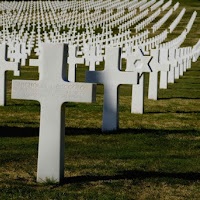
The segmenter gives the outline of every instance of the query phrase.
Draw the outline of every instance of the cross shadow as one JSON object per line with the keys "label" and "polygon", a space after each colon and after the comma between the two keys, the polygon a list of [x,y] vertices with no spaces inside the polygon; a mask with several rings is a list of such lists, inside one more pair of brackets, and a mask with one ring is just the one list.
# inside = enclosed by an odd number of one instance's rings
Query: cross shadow
{"label": "cross shadow", "polygon": [[200,112],[200,111],[177,111],[173,112],[169,111],[165,111],[161,112],[160,110],[160,112],[158,111],[153,112],[155,111],[149,111],[151,112],[146,112],[143,114],[156,114],[169,113],[174,113],[172,114],[176,113],[187,114],[199,114]]}
{"label": "cross shadow", "polygon": [[186,99],[191,100],[199,100],[200,98],[186,97],[172,97],[168,98],[158,98],[158,100],[164,100],[177,99],[185,99],[188,100]]}
{"label": "cross shadow", "polygon": [[165,172],[145,171],[133,170],[131,171],[126,171],[118,172],[118,174],[111,176],[81,176],[69,177],[65,177],[61,185],[68,184],[77,183],[81,183],[94,182],[103,181],[122,180],[128,180],[139,179],[140,181],[145,179],[154,178],[162,178],[179,179],[189,181],[196,181],[200,180],[200,173],[189,172],[187,173],[178,173],[172,172],[174,173]]}
{"label": "cross shadow", "polygon": [[[149,134],[160,135],[179,134],[186,134],[190,133],[195,134],[200,134],[200,131],[194,130],[193,129],[189,130],[173,130],[153,129],[132,129],[134,128],[126,129],[121,129],[114,131],[102,132],[100,128],[75,128],[67,127],[65,130],[65,135],[68,136],[88,135],[110,135],[129,134]],[[30,128],[12,127],[0,127],[0,137],[38,137],[39,135],[39,128]]]}

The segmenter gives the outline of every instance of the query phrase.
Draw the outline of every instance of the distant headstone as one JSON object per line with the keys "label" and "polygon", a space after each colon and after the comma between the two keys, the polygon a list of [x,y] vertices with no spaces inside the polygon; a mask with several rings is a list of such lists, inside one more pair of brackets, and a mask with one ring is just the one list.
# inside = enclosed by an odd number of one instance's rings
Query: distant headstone
{"label": "distant headstone", "polygon": [[152,71],[149,75],[149,82],[148,95],[148,99],[157,100],[158,96],[158,72],[163,71],[169,71],[169,66],[162,66],[159,61],[159,49],[152,49],[151,52],[152,59],[150,63],[150,64]]}
{"label": "distant headstone", "polygon": [[174,83],[175,77],[175,69],[177,66],[177,60],[175,58],[175,54],[176,52],[174,48],[170,48],[172,49],[169,49],[169,54],[170,68],[168,75],[168,83]]}
{"label": "distant headstone", "polygon": [[131,71],[138,72],[137,84],[132,86],[132,98],[131,109],[131,113],[143,114],[144,112],[144,72],[151,72],[151,68],[149,64],[150,60],[151,60],[151,56],[145,56],[143,51],[141,49],[137,49],[137,47],[135,52],[132,52],[127,55],[127,66],[126,71]]}
{"label": "distant headstone", "polygon": [[38,81],[32,80],[12,80],[12,99],[23,99],[39,101],[41,105],[40,126],[39,148],[38,159],[37,181],[42,182],[48,179],[59,182],[63,179],[64,173],[64,147],[65,139],[64,141],[65,133],[65,102],[93,102],[95,99],[95,84],[79,83],[72,83],[68,82],[66,77],[67,71],[67,45],[63,44],[43,44],[41,50],[41,63],[40,78]]}
{"label": "distant headstone", "polygon": [[97,62],[99,65],[100,61],[103,61],[103,59],[102,55],[97,55],[97,46],[90,46],[88,54],[89,54],[86,58],[88,64],[89,62],[89,71],[95,71],[95,69]]}
{"label": "distant headstone", "polygon": [[[169,49],[161,48],[160,50],[159,61],[162,66],[166,66],[167,68],[170,67],[169,54]],[[167,89],[168,77],[168,71],[161,71],[160,74],[160,89]]]}
{"label": "distant headstone", "polygon": [[180,65],[181,61],[180,56],[180,49],[176,49],[175,52],[176,50],[175,57],[176,61],[177,59],[177,67],[175,69],[175,79],[179,79],[180,75]]}
{"label": "distant headstone", "polygon": [[21,75],[20,74],[20,64],[16,62],[8,62],[7,59],[7,52],[8,46],[4,44],[1,44],[0,47],[0,105],[2,106],[6,105],[6,73],[8,71],[14,71],[14,75],[17,76]]}
{"label": "distant headstone", "polygon": [[76,70],[77,64],[84,64],[84,58],[78,58],[77,54],[78,46],[73,45],[69,45],[68,56],[68,65],[69,63],[68,72],[68,80],[71,82],[75,82],[76,80]]}

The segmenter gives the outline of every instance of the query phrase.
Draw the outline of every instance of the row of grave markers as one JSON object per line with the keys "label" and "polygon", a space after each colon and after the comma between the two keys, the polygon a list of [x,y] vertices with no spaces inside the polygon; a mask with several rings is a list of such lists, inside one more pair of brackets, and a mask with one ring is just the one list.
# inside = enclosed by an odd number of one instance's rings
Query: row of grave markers
{"label": "row of grave markers", "polygon": [[[158,36],[145,40],[146,37],[148,37],[148,31],[144,32],[144,34],[139,34],[137,38],[136,36],[134,41],[132,37],[132,39],[129,39],[129,32],[122,34],[122,37],[114,37],[110,36],[110,38],[107,37],[104,45],[101,41],[101,37],[100,36],[95,38],[99,38],[99,40],[94,42],[96,43],[94,44],[99,44],[100,42],[99,48],[103,48],[104,46],[109,44],[115,46],[115,45],[124,46],[125,44],[125,50],[126,48],[126,43],[128,47],[129,45],[130,47],[130,41],[132,41],[131,45],[134,46],[132,47],[138,46],[144,50],[148,50],[155,47],[156,46],[160,43],[164,41],[167,36],[167,32],[166,30],[160,34],[158,38]],[[27,44],[28,48],[26,48],[26,43],[22,43],[21,46],[14,41],[13,41],[11,37],[7,43],[9,46],[9,51],[8,56],[11,60],[15,60],[18,61],[21,57],[22,61],[22,65],[24,65],[27,58],[27,55],[30,55],[31,50],[35,44],[31,43]],[[162,44],[160,47],[170,48],[174,46],[177,48],[179,47],[181,43],[185,40],[187,34],[190,30],[196,16],[196,12],[194,12],[186,28],[179,37],[175,38],[174,40],[167,43]],[[85,40],[83,51],[84,54],[84,50],[88,48],[88,44],[87,45]],[[39,52],[38,53],[39,48],[35,49],[37,56]],[[92,42],[88,43],[91,45],[94,43]],[[56,43],[60,41],[58,39]],[[42,43],[38,43],[38,47],[40,44]],[[144,35],[146,34],[147,36]],[[4,43],[7,41],[3,42]]]}
{"label": "row of grave markers", "polygon": [[[93,62],[93,66],[88,73],[86,73],[86,80],[91,82],[96,79],[100,76],[99,80],[95,80],[103,85],[104,81],[110,81],[112,78],[101,78],[101,76],[109,77],[113,75],[117,78],[117,74],[128,74],[128,72],[133,72],[132,79],[136,82],[128,84],[137,85],[141,84],[140,89],[142,95],[143,93],[143,72],[150,72],[149,77],[149,87],[148,98],[151,99],[157,100],[158,76],[158,72],[161,72],[160,77],[160,89],[167,89],[167,83],[174,83],[174,79],[176,79],[183,75],[186,70],[191,67],[191,59],[196,60],[196,58],[193,58],[197,53],[190,47],[181,48],[177,49],[152,49],[149,56],[145,55],[142,49],[135,49],[135,52],[131,51],[127,54],[126,59],[126,72],[121,72],[121,58],[122,52],[121,48],[115,48],[107,47],[106,49],[110,48],[113,49],[118,49],[119,53],[113,56],[108,54],[110,51],[105,52],[104,61],[105,59],[105,68],[103,72],[95,71],[95,64],[94,55],[89,54],[90,62],[94,61]],[[6,70],[14,70],[15,75],[19,75],[19,64],[15,63],[15,64],[6,61],[7,51],[7,46],[1,44],[1,49],[2,55],[1,59],[2,71],[1,100],[0,98],[1,105],[5,105],[6,90],[5,81],[5,74],[4,76]],[[83,59],[77,57],[77,48],[73,46],[69,46],[68,52],[69,53],[65,52],[67,57],[68,54],[68,80],[71,82],[75,82],[76,78],[76,65],[85,63]],[[137,108],[137,112],[133,108],[132,110],[133,113],[143,113],[143,101],[138,101],[136,108]],[[35,65],[39,66],[39,71],[41,77],[42,75],[43,67],[41,67],[42,59],[42,49],[41,54],[39,60]],[[107,66],[108,59],[112,63],[114,58],[118,58],[115,64],[111,68],[111,64],[108,64],[109,68]],[[117,126],[111,126],[110,128],[103,126],[102,130],[112,130],[117,129]],[[116,87],[123,83],[123,78],[119,78],[119,82]],[[99,57],[99,62],[103,61],[103,57]],[[94,48],[90,49],[94,52],[97,50]],[[131,106],[134,107],[134,100]],[[133,91],[133,97],[136,96]],[[199,45],[197,43],[194,48]],[[124,80],[129,81],[125,77]],[[114,71],[117,71],[115,76]],[[104,75],[98,75],[102,73]],[[109,76],[109,71],[111,73]],[[52,44],[48,44],[51,46]]]}
{"label": "row of grave markers", "polygon": [[[102,131],[110,131],[117,130],[119,126],[119,103],[118,85],[125,84],[132,85],[132,93],[131,112],[143,114],[144,110],[144,73],[149,73],[148,99],[157,100],[158,88],[167,89],[167,84],[172,83],[191,67],[191,61],[196,62],[200,54],[200,41],[193,47],[180,48],[191,28],[196,17],[197,12],[194,12],[185,29],[178,37],[168,42],[164,42],[168,35],[168,31],[172,32],[183,17],[185,10],[182,11],[169,27],[160,34],[152,38],[147,38],[150,31],[146,30],[132,37],[131,31],[126,29],[140,22],[140,31],[157,17],[160,12],[166,11],[165,15],[158,22],[153,30],[158,30],[179,6],[178,2],[170,9],[172,0],[166,2],[151,0],[131,1],[109,0],[75,1],[21,2],[7,2],[0,3],[0,9],[2,13],[0,17],[0,22],[3,29],[0,33],[0,61],[1,65],[0,100],[1,105],[6,105],[6,79],[5,72],[12,69],[15,75],[20,75],[20,64],[25,65],[28,58],[33,50],[39,58],[28,60],[30,66],[38,66],[39,80],[12,80],[11,98],[15,99],[38,100],[41,106],[40,121],[40,131],[38,155],[37,181],[42,182],[49,179],[59,182],[64,178],[64,148],[65,126],[65,102],[76,102],[91,103],[96,101],[96,84],[104,84],[104,97],[102,127]],[[77,64],[84,64],[88,66],[90,71],[86,71],[86,83],[76,83],[76,70]],[[104,71],[96,71],[96,66],[105,61]],[[102,26],[102,34],[95,35],[94,29]],[[86,28],[86,32],[77,35],[77,28]],[[126,59],[126,70],[122,72],[122,59]],[[112,30],[116,26],[119,30],[119,35],[113,35]],[[64,28],[69,28],[68,32],[61,32]],[[148,20],[143,20],[152,11]],[[160,72],[160,83],[157,82]],[[124,13],[126,8],[129,13]],[[15,62],[8,62],[8,59]],[[42,33],[47,28],[47,32]]]}
{"label": "row of grave markers", "polygon": [[[132,71],[140,74],[139,78],[134,78],[137,79],[136,84],[138,84],[143,78],[142,73],[146,72],[150,72],[149,93],[149,99],[157,100],[157,92],[156,88],[158,88],[158,72],[161,71],[160,88],[167,89],[167,83],[174,83],[174,79],[179,78],[188,67],[189,69],[192,57],[192,50],[191,46],[186,48],[172,49],[152,49],[149,56],[145,56],[142,50],[136,49],[135,52],[130,51],[126,58],[127,61],[126,72]],[[68,65],[69,63],[68,72],[68,80],[71,82],[75,82],[76,78],[76,65],[85,63],[83,58],[77,58],[77,48],[73,46],[69,46],[68,56]],[[95,64],[94,55],[89,54],[88,57],[91,63],[93,59],[93,69],[91,66],[89,74],[96,74],[95,69]],[[42,53],[40,56],[39,62],[34,65],[39,65],[39,71],[41,76],[42,67],[41,69],[40,65],[42,60]],[[116,69],[120,70],[121,66],[121,60],[117,61],[119,64]],[[5,102],[5,98],[6,94],[4,92],[4,98],[2,98],[1,102]],[[95,52],[96,48],[92,48],[90,52]],[[103,57],[99,57],[99,62],[103,61]],[[121,59],[121,48],[120,51],[120,55],[114,55],[119,57]],[[2,53],[4,56],[6,52],[5,48]],[[142,113],[144,108],[142,108],[138,113]],[[106,61],[106,54],[105,52],[104,60]],[[4,86],[3,87],[2,91],[6,91]],[[1,48],[4,48],[4,45],[1,45]],[[3,68],[2,70],[4,71],[7,70]],[[105,66],[105,72],[106,70],[106,64]],[[133,109],[133,113],[135,113],[136,113]],[[110,130],[115,129],[114,127]],[[12,63],[7,63],[10,65]],[[14,73],[19,73],[18,71]],[[86,79],[87,81],[87,74]],[[96,77],[96,75],[93,76]]]}
{"label": "row of grave markers", "polygon": [[[23,42],[26,44],[26,47],[31,46],[38,46],[42,42],[64,43],[68,43],[80,45],[84,45],[85,42],[94,43],[106,44],[115,43],[115,45],[118,43],[117,38],[121,36],[124,37],[124,33],[111,37],[111,30],[114,26],[118,26],[119,31],[127,31],[127,28],[133,24],[139,21],[149,13],[149,3],[155,3],[155,1],[130,1],[132,2],[124,1],[106,1],[105,7],[107,5],[111,5],[111,7],[116,8],[120,3],[123,5],[128,5],[131,3],[136,6],[132,13],[132,11],[124,15],[124,10],[120,10],[113,14],[113,10],[109,8],[105,15],[101,13],[98,8],[94,13],[89,13],[87,9],[82,14],[74,11],[70,16],[64,8],[59,11],[59,10],[64,3],[57,2],[58,5],[54,2],[52,6],[50,2],[46,3],[42,3],[26,2],[22,3],[17,6],[17,3],[5,3],[7,9],[11,7],[8,13],[4,12],[1,17],[3,20],[3,30],[0,35],[1,39],[0,38],[1,43],[8,43],[11,38],[14,37],[16,41]],[[103,30],[102,35],[97,36],[93,33],[95,28],[90,25],[99,25],[103,26],[102,30],[106,26],[106,31]],[[161,9],[163,11],[171,5],[172,1],[169,1],[152,14],[153,17],[159,13],[157,12]],[[80,28],[80,23],[84,26],[86,25],[86,33],[76,34],[77,27]],[[125,45],[125,43],[129,43],[137,40],[137,36],[133,38],[130,38],[130,33],[128,39],[120,45]],[[61,27],[65,28],[66,24],[68,28],[70,28],[69,32],[60,34]],[[142,10],[141,7],[143,6],[147,9],[140,13],[140,12],[133,18],[132,18],[136,13],[136,8]],[[53,29],[53,32],[50,31],[49,33],[45,32],[42,35],[41,31],[47,28],[50,29]],[[144,28],[148,21],[144,20],[141,23],[139,30],[143,27]],[[36,30],[32,30],[31,35],[27,32],[25,32],[26,29],[30,30],[32,26],[38,29]],[[173,11],[177,9],[180,3],[176,3],[172,9]],[[64,20],[72,20],[73,27]],[[157,8],[162,5],[163,1],[160,1],[155,4],[159,5]],[[17,24],[20,34],[15,34],[18,32],[15,28],[16,23]],[[163,20],[160,21],[159,26],[163,25]],[[102,0],[95,3],[103,4]],[[7,30],[11,28],[12,30],[12,34]],[[90,19],[89,24],[84,20]],[[99,17],[101,21],[99,21],[94,17]],[[48,9],[49,14],[44,13]],[[95,4],[92,0],[91,5]],[[140,6],[136,7],[137,2]],[[96,40],[95,38],[99,38],[101,40]],[[73,16],[77,16],[73,20]],[[61,20],[59,23],[54,21],[58,21]],[[23,14],[22,10],[26,12]],[[103,22],[104,19],[108,21]],[[85,4],[89,4],[86,1]],[[12,10],[15,13],[11,13]],[[56,10],[58,12],[53,12]],[[80,22],[78,24],[78,19]],[[155,29],[152,27],[153,31]],[[102,42],[102,37],[104,39]],[[34,13],[31,11],[34,10]],[[46,5],[50,4],[49,6]],[[100,17],[105,16],[102,18]]]}
{"label": "row of grave markers", "polygon": [[[144,40],[148,37],[148,30],[134,37],[130,38],[130,32],[126,32],[118,36],[112,36],[110,32],[109,36],[108,34],[104,40],[100,35],[95,36],[94,34],[93,38],[87,39],[85,39],[79,40],[79,37],[73,39],[80,42],[78,45],[83,47],[82,50],[87,49],[87,44],[92,45],[96,44],[101,46],[100,47],[100,48],[104,48],[106,44],[107,45],[120,46],[126,48],[126,44],[128,46],[132,45],[133,47],[137,46],[141,47],[144,51],[147,50],[147,51],[152,48],[159,45],[159,43],[163,42],[167,36],[167,30],[164,31],[158,36]],[[20,53],[19,53],[20,49],[18,44],[16,43],[20,43],[12,39],[12,36],[8,36],[7,40],[1,42],[3,43],[7,43],[9,46],[9,55],[8,55],[11,59],[12,60],[18,59],[19,54],[21,55],[21,58],[23,61],[24,64],[27,57],[27,53],[29,56],[31,51],[34,46],[34,42],[29,41],[26,45],[26,38],[22,45],[22,49]],[[177,41],[179,39],[183,42],[187,34],[190,30],[196,16],[196,12],[194,12],[187,26],[185,31],[178,37],[174,39],[174,42],[170,41],[169,44],[173,46]],[[58,38],[53,41],[53,43],[66,43],[70,40],[64,40],[66,41],[61,40]],[[34,49],[34,50],[38,56],[38,53],[39,47],[42,42],[41,41],[37,41],[37,45],[38,47]],[[44,41],[49,43],[52,41],[47,37]],[[31,38],[34,38],[34,33],[33,33]],[[168,46],[165,48],[169,48]],[[174,30],[174,25],[173,28]]]}
{"label": "row of grave markers", "polygon": [[[48,178],[52,178],[60,183],[64,174],[64,152],[65,102],[85,102],[90,103],[95,101],[96,91],[96,87],[95,83],[99,83],[104,85],[104,95],[103,114],[102,131],[106,131],[117,130],[119,121],[118,118],[118,101],[119,97],[118,90],[119,85],[124,84],[131,84],[133,88],[132,101],[132,111],[136,113],[143,113],[144,99],[144,77],[143,73],[149,72],[149,99],[157,99],[158,77],[158,72],[161,71],[160,80],[160,87],[166,88],[168,80],[167,75],[171,76],[172,83],[176,74],[174,70],[178,69],[178,76],[183,75],[183,71],[191,67],[191,62],[193,55],[195,61],[200,53],[198,41],[194,48],[166,49],[154,49],[149,56],[145,56],[142,51],[138,49],[127,57],[127,67],[126,71],[120,71],[121,55],[121,48],[117,47],[107,47],[105,50],[105,67],[103,71],[86,71],[86,83],[70,82],[67,81],[67,52],[74,49],[64,44],[43,44],[41,50],[39,69],[40,77],[38,81],[28,80],[12,80],[12,99],[18,99],[35,100],[40,102],[41,107],[40,122],[40,131],[39,148],[37,180],[40,182],[44,181]],[[1,103],[5,102],[2,91],[5,91],[5,71],[9,70],[13,70],[15,75],[19,75],[19,64],[6,61],[6,46],[1,44],[0,49],[1,55],[0,59],[1,67]]]}

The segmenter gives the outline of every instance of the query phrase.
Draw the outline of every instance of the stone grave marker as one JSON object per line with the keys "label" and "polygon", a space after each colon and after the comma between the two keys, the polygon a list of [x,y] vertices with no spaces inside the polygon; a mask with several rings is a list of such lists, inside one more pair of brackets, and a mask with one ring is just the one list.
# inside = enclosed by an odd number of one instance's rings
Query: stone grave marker
{"label": "stone grave marker", "polygon": [[68,65],[69,63],[68,72],[68,81],[73,82],[77,81],[76,80],[76,70],[77,64],[84,64],[84,58],[78,58],[77,56],[78,46],[73,45],[69,45],[68,52]]}
{"label": "stone grave marker", "polygon": [[104,95],[103,114],[103,118],[102,131],[113,131],[117,129],[118,129],[118,125],[119,121],[118,116],[119,92],[118,94],[119,85],[124,84],[131,84],[129,85],[137,84],[137,73],[135,72],[124,72],[119,70],[120,66],[121,54],[121,48],[117,47],[106,47],[105,50],[105,67],[103,71],[87,71],[86,74],[86,82],[93,83],[99,83],[104,85]]}
{"label": "stone grave marker", "polygon": [[41,55],[40,77],[38,81],[32,80],[12,80],[12,99],[18,99],[35,100],[40,102],[41,107],[39,139],[38,159],[37,180],[39,182],[43,182],[49,179],[58,182],[62,181],[64,174],[64,154],[65,120],[65,102],[92,102],[95,100],[96,88],[94,84],[80,83],[72,83],[67,81],[67,44],[42,44]]}
{"label": "stone grave marker", "polygon": [[132,98],[131,109],[131,113],[143,114],[144,112],[144,73],[147,72],[151,72],[151,68],[149,64],[150,60],[151,60],[151,56],[145,56],[143,51],[142,50],[137,48],[135,51],[136,52],[132,52],[127,55],[127,64],[126,71],[133,71],[138,73],[137,82],[137,84],[134,84],[132,87]]}
{"label": "stone grave marker", "polygon": [[176,49],[175,58],[177,61],[177,67],[175,69],[175,79],[179,79],[180,75],[180,65],[181,61],[180,56],[180,49]]}
{"label": "stone grave marker", "polygon": [[88,54],[86,57],[87,63],[89,63],[89,71],[95,71],[95,69],[97,62],[99,65],[100,61],[103,61],[103,57],[102,56],[97,54],[97,46],[90,46]]}
{"label": "stone grave marker", "polygon": [[[169,54],[169,49],[161,48],[160,50],[159,61],[162,66],[166,66],[167,68],[170,67]],[[160,74],[160,89],[167,89],[168,77],[168,71],[161,71]]]}
{"label": "stone grave marker", "polygon": [[157,100],[158,94],[158,72],[163,71],[169,71],[169,66],[162,66],[159,62],[159,49],[152,49],[151,52],[152,60],[151,58],[150,64],[152,71],[149,75],[149,82],[148,95],[148,99]]}
{"label": "stone grave marker", "polygon": [[177,62],[175,58],[175,54],[176,52],[174,48],[170,48],[169,51],[169,57],[170,65],[170,69],[168,73],[168,83],[174,83],[175,77],[175,69],[177,66]]}
{"label": "stone grave marker", "polygon": [[6,104],[6,72],[9,71],[14,71],[14,75],[17,76],[21,75],[20,74],[20,64],[16,62],[8,62],[7,59],[8,46],[5,44],[1,44],[0,47],[0,104],[1,106],[5,106]]}

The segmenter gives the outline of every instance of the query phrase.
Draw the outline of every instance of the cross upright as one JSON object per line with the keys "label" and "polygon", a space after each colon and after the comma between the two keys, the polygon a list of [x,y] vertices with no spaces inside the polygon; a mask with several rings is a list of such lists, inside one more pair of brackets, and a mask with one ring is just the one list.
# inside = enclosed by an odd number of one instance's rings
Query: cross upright
{"label": "cross upright", "polygon": [[93,102],[95,99],[95,84],[79,83],[71,83],[67,81],[67,44],[42,44],[41,55],[40,77],[38,81],[32,80],[13,80],[12,85],[12,99],[18,99],[35,100],[40,102],[41,108],[40,120],[39,141],[38,158],[37,181],[42,182],[48,179],[60,182],[64,176],[64,147],[65,139],[64,141],[65,133],[65,102]]}
{"label": "cross upright", "polygon": [[175,56],[176,50],[174,48],[170,48],[169,51],[169,57],[170,65],[170,69],[168,73],[168,83],[174,83],[175,75],[175,69],[178,65],[177,64],[177,59],[176,61]]}
{"label": "cross upright", "polygon": [[179,51],[180,49],[180,56],[179,54],[180,58],[180,76],[183,76],[184,74],[184,58],[185,60],[184,56],[185,58],[184,53],[184,48],[180,48]]}
{"label": "cross upright", "polygon": [[103,118],[102,131],[112,131],[118,129],[118,122],[119,124],[118,113],[119,96],[118,91],[119,85],[124,84],[137,84],[137,73],[135,72],[124,72],[119,70],[120,66],[121,54],[121,48],[117,47],[106,47],[105,52],[105,67],[103,71],[86,71],[86,82],[93,83],[99,83],[104,85],[104,95],[103,114]]}
{"label": "cross upright", "polygon": [[18,48],[20,49],[21,57],[21,65],[25,66],[28,52],[27,53],[26,44],[25,43],[21,43],[21,45],[20,43]]}
{"label": "cross upright", "polygon": [[174,50],[176,51],[175,55],[175,59],[177,60],[177,67],[175,69],[175,79],[179,79],[180,75],[180,70],[181,60],[182,62],[180,55],[180,49],[178,48]]}
{"label": "cross upright", "polygon": [[68,50],[68,65],[69,63],[68,72],[68,81],[73,82],[77,81],[76,80],[76,70],[77,64],[84,64],[84,58],[78,58],[77,56],[78,46],[73,45],[69,45]]}
{"label": "cross upright", "polygon": [[97,55],[97,46],[93,46],[93,45],[89,47],[89,51],[88,54],[89,52],[88,56],[85,57],[87,61],[88,64],[89,62],[89,71],[95,71],[95,69],[97,62],[103,61],[103,57],[101,55]]}
{"label": "cross upright", "polygon": [[[169,53],[169,49],[165,48],[161,48],[160,51],[159,61],[162,66],[166,66],[167,68],[169,67],[170,69]],[[167,89],[168,77],[168,71],[161,71],[160,74],[160,89]]]}
{"label": "cross upright", "polygon": [[9,71],[14,71],[14,75],[17,76],[21,75],[20,74],[20,64],[16,62],[8,62],[7,60],[7,56],[8,46],[5,44],[1,44],[0,47],[0,104],[1,106],[5,106],[6,104],[6,89],[7,91],[6,82],[6,72]]}
{"label": "cross upright", "polygon": [[191,67],[191,61],[192,57],[191,53],[192,49],[191,47],[187,47],[186,53],[187,61],[187,69],[190,69]]}

